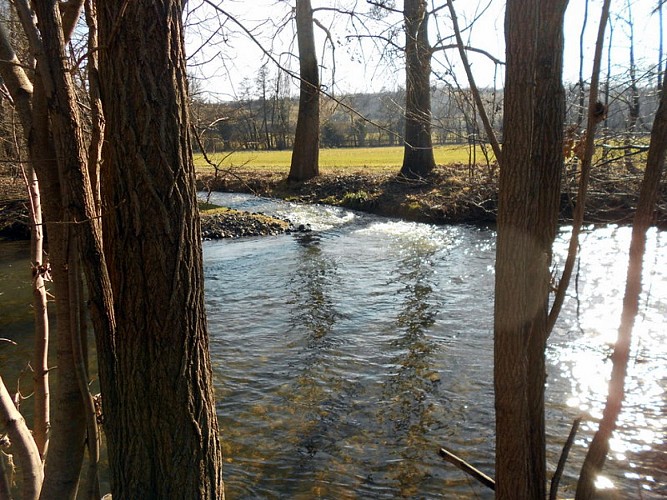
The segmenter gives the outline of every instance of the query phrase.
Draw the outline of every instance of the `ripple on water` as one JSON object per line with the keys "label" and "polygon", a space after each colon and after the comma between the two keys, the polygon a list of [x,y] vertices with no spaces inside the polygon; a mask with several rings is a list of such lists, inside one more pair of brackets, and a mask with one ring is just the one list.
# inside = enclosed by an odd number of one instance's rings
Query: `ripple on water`
{"label": "ripple on water", "polygon": [[[357,215],[346,219],[338,213],[308,240],[286,237],[261,252],[251,243],[247,255],[238,247],[220,260],[229,271],[231,282],[208,281],[209,291],[228,286],[222,306],[227,327],[220,334],[228,351],[213,355],[226,360],[217,376],[231,386],[222,416],[232,465],[226,472],[228,487],[238,497],[282,495],[307,498],[316,494],[327,498],[419,496],[440,496],[444,490],[459,498],[491,496],[458,471],[440,461],[436,448],[446,444],[490,474],[493,469],[493,293],[494,232],[476,228],[432,226]],[[590,229],[582,239],[581,267],[548,350],[549,369],[547,414],[550,470],[554,468],[573,418],[583,411],[588,413],[566,469],[561,492],[572,496],[578,470],[605,400],[610,348],[617,326],[629,237],[625,228]],[[611,491],[634,493],[641,488],[646,498],[664,491],[665,477],[665,338],[663,328],[667,276],[658,264],[667,258],[663,235],[653,234],[647,259],[646,290],[628,382],[629,395],[604,476]],[[562,264],[567,234],[566,228],[556,246],[556,260]],[[297,206],[290,206],[294,217],[310,217]],[[206,267],[216,269],[218,258],[207,258]],[[245,313],[240,304],[252,304]]]}

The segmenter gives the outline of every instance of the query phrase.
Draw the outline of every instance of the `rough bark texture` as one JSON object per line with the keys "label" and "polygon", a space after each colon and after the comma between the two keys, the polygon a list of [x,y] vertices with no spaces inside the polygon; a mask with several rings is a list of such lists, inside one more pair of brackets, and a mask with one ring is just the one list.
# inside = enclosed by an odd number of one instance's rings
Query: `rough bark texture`
{"label": "rough bark texture", "polygon": [[82,400],[74,372],[74,359],[70,337],[70,321],[77,321],[69,315],[68,258],[66,249],[65,228],[63,224],[63,209],[60,198],[60,184],[53,145],[49,138],[48,117],[42,86],[40,82],[35,85],[34,108],[35,135],[30,138],[31,158],[39,175],[49,242],[49,254],[55,299],[56,321],[56,361],[58,369],[55,373],[56,384],[52,404],[51,425],[45,483],[43,489],[44,497],[48,499],[47,492],[57,492],[64,498],[70,498],[75,494],[84,453],[85,423]]}
{"label": "rough bark texture", "polygon": [[404,5],[404,17],[406,37],[406,95],[404,151],[404,156],[401,174],[409,178],[419,178],[428,175],[435,166],[431,134],[431,97],[430,80],[432,51],[428,39],[428,17],[426,0],[405,0]]}
{"label": "rough bark texture", "polygon": [[298,116],[292,157],[290,171],[288,178],[295,181],[304,181],[319,175],[319,73],[314,41],[312,9],[310,0],[296,0],[296,15],[300,70],[300,95]]}
{"label": "rough bark texture", "polygon": [[88,48],[89,52],[87,63],[91,128],[91,135],[88,150],[88,169],[95,203],[99,216],[101,209],[100,165],[105,123],[101,104],[98,62],[98,45],[97,14],[93,0],[85,0],[85,17],[88,28]]}
{"label": "rough bark texture", "polygon": [[622,315],[613,355],[613,365],[607,400],[599,428],[594,437],[582,467],[576,493],[576,500],[587,500],[593,498],[596,492],[594,482],[603,467],[609,450],[609,441],[616,426],[617,420],[622,408],[625,389],[624,385],[631,348],[631,335],[635,319],[639,310],[639,301],[642,288],[643,259],[646,245],[646,232],[654,220],[655,206],[658,195],[667,149],[667,94],[663,89],[658,109],[656,113],[651,133],[651,140],[636,214],[633,223]]}
{"label": "rough bark texture", "polygon": [[564,115],[564,97],[561,80],[562,64],[562,26],[566,1],[515,0],[507,3],[505,31],[506,35],[507,66],[505,94],[503,161],[500,174],[496,271],[494,346],[495,366],[494,371],[496,418],[496,498],[535,499],[546,497],[544,402],[546,328],[552,245],[556,231],[562,162],[562,130]]}
{"label": "rough bark texture", "polygon": [[178,0],[97,1],[100,36],[100,73],[106,125],[102,179],[105,244],[115,301],[117,332],[114,343],[97,342],[113,498],[224,498],[220,455],[203,296],[203,276],[200,232],[189,131],[188,101],[181,18],[182,6]]}

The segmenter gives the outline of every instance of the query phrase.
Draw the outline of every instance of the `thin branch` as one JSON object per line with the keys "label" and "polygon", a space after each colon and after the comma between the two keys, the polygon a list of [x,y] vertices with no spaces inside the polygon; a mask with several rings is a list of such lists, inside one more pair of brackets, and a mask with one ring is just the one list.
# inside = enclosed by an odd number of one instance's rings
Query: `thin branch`
{"label": "thin branch", "polygon": [[[438,44],[434,45],[431,52],[434,52],[451,49],[458,49],[460,50],[478,53],[485,56],[489,59],[495,64],[500,65],[505,65],[505,62],[492,55],[488,51],[467,45],[464,45],[462,39],[459,43],[455,44],[440,45]],[[460,37],[460,31],[459,33],[459,39]]]}
{"label": "thin branch", "polygon": [[464,49],[463,42],[459,28],[456,14],[452,0],[447,0],[447,4],[449,8],[459,51],[474,99],[477,105],[479,115],[483,123],[487,137],[492,147],[494,154],[499,165],[501,164],[501,159],[502,151],[487,114],[473,75],[471,69],[466,53]]}
{"label": "thin branch", "polygon": [[404,14],[402,10],[390,7],[382,2],[373,0],[366,0],[366,1],[369,5],[377,7],[387,11],[396,13],[400,14]]}
{"label": "thin branch", "polygon": [[548,318],[546,327],[547,335],[551,334],[563,304],[576,259],[580,232],[583,224],[585,209],[586,197],[590,175],[592,159],[595,147],[594,138],[597,124],[604,118],[599,114],[598,91],[602,51],[604,44],[604,36],[609,13],[611,0],[605,0],[602,9],[595,50],[589,95],[588,114],[585,142],[585,151],[581,163],[580,182],[577,197],[577,202],[574,210],[572,230],[567,257]]}
{"label": "thin branch", "polygon": [[[210,0],[202,0],[207,4],[220,13],[226,16],[244,31],[249,38],[253,41],[264,54],[268,58],[281,70],[294,79],[302,82],[300,76],[293,71],[285,67],[268,51],[262,45],[252,33],[252,32],[230,14],[215,4]],[[406,143],[404,137],[397,133],[379,124],[368,118],[358,111],[337,98],[332,94],[318,87],[319,93],[331,99],[364,121],[398,138],[410,147],[411,145]],[[311,85],[309,81],[304,83]]]}
{"label": "thin branch", "polygon": [[359,40],[369,38],[375,40],[380,40],[400,51],[405,51],[405,47],[402,46],[393,41],[391,38],[380,35],[362,35],[357,34],[353,35],[346,35],[346,40],[355,39]]}
{"label": "thin branch", "polygon": [[572,445],[576,436],[582,417],[577,417],[573,422],[570,432],[563,447],[557,466],[551,481],[550,488],[549,500],[557,500],[557,495],[559,483]]}

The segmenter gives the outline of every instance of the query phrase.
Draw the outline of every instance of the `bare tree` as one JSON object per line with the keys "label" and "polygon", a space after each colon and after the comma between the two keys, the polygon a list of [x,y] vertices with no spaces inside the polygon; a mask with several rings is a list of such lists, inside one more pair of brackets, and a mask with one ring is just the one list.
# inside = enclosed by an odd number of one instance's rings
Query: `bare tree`
{"label": "bare tree", "polygon": [[141,1],[107,0],[97,2],[100,34],[100,76],[103,108],[106,120],[103,181],[105,252],[108,259],[117,327],[113,337],[99,336],[97,342],[113,497],[122,498],[223,498],[222,463],[215,409],[204,304],[201,240],[189,130],[188,95],[181,16],[183,5],[180,0]]}
{"label": "bare tree", "polygon": [[500,173],[494,319],[494,377],[496,420],[496,498],[531,499],[544,498],[546,481],[544,415],[545,351],[551,256],[559,209],[560,173],[562,166],[562,130],[564,118],[564,94],[562,89],[563,19],[567,1],[515,0],[507,3],[505,27],[507,67],[505,84],[504,143]]}
{"label": "bare tree", "polygon": [[417,178],[426,176],[435,168],[431,131],[431,91],[430,82],[432,53],[428,37],[428,13],[426,0],[406,0],[404,4],[406,75],[405,140],[404,156],[401,171],[402,175],[409,178]]}
{"label": "bare tree", "polygon": [[319,106],[320,95],[319,72],[315,47],[313,28],[313,11],[310,0],[296,0],[296,18],[299,53],[300,81],[300,89],[299,108],[291,164],[288,180],[301,181],[309,179],[319,174]]}
{"label": "bare tree", "polygon": [[634,23],[632,13],[632,6],[629,0],[627,0],[626,6],[627,10],[627,17],[626,21],[628,30],[629,44],[629,79],[630,77],[628,108],[628,120],[624,143],[626,147],[625,162],[626,170],[637,174],[638,170],[633,164],[632,145],[635,139],[640,115],[640,99],[637,81],[637,69],[635,59],[635,46]]}
{"label": "bare tree", "polygon": [[[140,106],[106,89],[113,126],[105,133],[107,178],[125,173],[122,167],[143,158],[132,172],[144,180],[142,167],[151,161],[161,170],[153,175],[164,183],[131,188],[133,195],[121,192],[121,199],[102,207],[96,199],[89,173],[97,170],[98,150],[94,137],[88,155],[65,43],[79,15],[83,2],[56,3],[45,0],[34,2],[38,28],[26,3],[20,0],[16,4],[37,61],[36,79],[32,83],[14,54],[6,36],[0,36],[0,71],[19,111],[31,161],[42,185],[56,298],[58,379],[51,437],[42,484],[42,462],[24,461],[25,472],[35,478],[33,489],[46,498],[66,498],[99,496],[97,481],[97,429],[86,367],[85,334],[81,269],[85,270],[90,316],[95,327],[110,453],[123,467],[131,454],[117,451],[128,444],[125,436],[140,436],[148,439],[138,446],[151,456],[137,455],[142,464],[129,466],[139,480],[112,466],[114,495],[136,498],[163,492],[162,496],[223,498],[220,449],[212,392],[211,372],[203,306],[201,249],[187,117],[187,94],[181,25],[181,2],[135,6],[146,22],[130,8],[126,19],[127,2],[103,3],[101,57],[106,63],[106,77],[123,93],[134,87],[135,95],[162,97]],[[158,266],[148,275],[156,277],[169,273],[172,279],[157,278],[164,286],[143,286],[152,295],[147,303],[132,302],[138,313],[116,325],[113,292],[125,288],[115,277],[124,273],[121,246],[127,239],[117,227],[131,227],[119,214],[136,221],[153,212],[155,227],[166,220],[170,231],[146,232],[136,240],[143,247],[129,260],[150,259],[151,263],[134,277],[140,279],[151,266]],[[137,57],[155,61],[154,72],[127,79],[113,63],[121,59],[113,51],[136,52]],[[126,352],[159,355],[145,365],[147,379],[135,381],[128,371]],[[114,273],[109,275],[102,237],[100,213],[108,219],[119,246],[108,245]],[[157,135],[141,138],[141,146],[127,156],[118,143],[149,129]],[[169,349],[169,356],[160,354],[155,347],[135,350],[132,342],[139,330],[145,338]],[[149,194],[164,189],[164,196],[144,200],[150,207],[131,205],[141,187]],[[136,429],[136,403],[151,413],[139,423],[149,429]],[[85,441],[89,449],[89,466],[79,489]],[[87,4],[88,24],[93,30],[95,14],[92,3]],[[153,328],[140,328],[133,322],[153,319]],[[155,464],[161,473],[146,473],[146,464]],[[158,315],[149,304],[161,304],[167,308]],[[136,59],[128,65],[134,69],[146,67]],[[111,105],[122,102],[127,106],[122,113]],[[173,335],[171,339],[155,338],[155,332]],[[177,244],[167,249],[165,234]],[[118,390],[123,382],[137,391]],[[2,411],[12,411],[3,398]],[[129,115],[137,129],[124,122]],[[129,361],[131,373],[140,364]],[[165,180],[165,166],[173,172]],[[127,141],[128,145],[137,147],[137,141]],[[155,380],[167,383],[160,389]],[[186,466],[174,460],[179,455]],[[141,120],[134,121],[138,109]],[[144,446],[149,441],[160,446]],[[153,26],[147,33],[142,26]],[[159,259],[156,251],[166,252]],[[171,79],[163,76],[172,70]]]}

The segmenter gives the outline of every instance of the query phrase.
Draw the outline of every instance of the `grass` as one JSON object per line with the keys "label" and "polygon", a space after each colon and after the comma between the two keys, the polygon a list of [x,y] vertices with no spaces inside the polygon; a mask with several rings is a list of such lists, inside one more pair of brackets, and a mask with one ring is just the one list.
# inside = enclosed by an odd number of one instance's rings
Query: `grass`
{"label": "grass", "polygon": [[198,201],[198,205],[199,207],[200,213],[203,213],[211,215],[218,213],[225,213],[230,211],[229,208],[214,204],[202,201]]}
{"label": "grass", "polygon": [[[403,158],[403,147],[397,147],[320,149],[320,172],[325,173],[337,172],[342,173],[350,173],[361,170],[371,170],[377,172],[394,172],[400,169]],[[231,153],[217,153],[209,154],[209,158],[216,163],[221,162],[221,168],[235,167],[251,170],[255,169],[260,170],[268,169],[289,172],[291,157],[291,150],[279,151],[248,151],[244,150]],[[471,150],[468,145],[450,145],[434,147],[436,163],[444,164],[469,163]],[[201,154],[195,154],[195,164],[199,172],[211,169]],[[485,161],[480,147],[478,145],[476,160],[478,164]]]}

